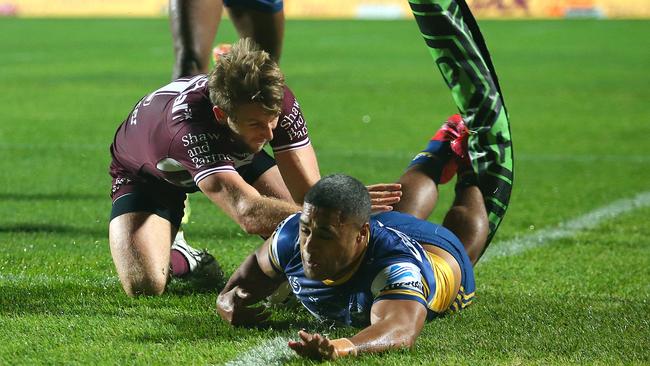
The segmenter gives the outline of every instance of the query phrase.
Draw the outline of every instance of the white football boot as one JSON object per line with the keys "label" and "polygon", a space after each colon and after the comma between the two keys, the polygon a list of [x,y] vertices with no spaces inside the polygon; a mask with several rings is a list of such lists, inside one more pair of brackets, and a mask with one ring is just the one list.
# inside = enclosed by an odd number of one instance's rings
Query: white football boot
{"label": "white football boot", "polygon": [[176,236],[172,245],[171,248],[179,251],[185,258],[189,265],[189,273],[180,279],[197,280],[206,283],[214,284],[215,287],[219,285],[223,279],[224,274],[215,258],[205,250],[198,250],[191,247],[185,240],[183,232],[179,231]]}

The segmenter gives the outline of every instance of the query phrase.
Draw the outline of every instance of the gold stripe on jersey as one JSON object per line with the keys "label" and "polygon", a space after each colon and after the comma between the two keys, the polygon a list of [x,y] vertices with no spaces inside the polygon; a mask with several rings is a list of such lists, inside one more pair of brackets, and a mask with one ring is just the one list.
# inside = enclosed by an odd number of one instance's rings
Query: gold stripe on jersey
{"label": "gold stripe on jersey", "polygon": [[415,296],[421,299],[425,302],[426,302],[426,298],[419,292],[411,290],[401,289],[395,289],[393,290],[388,290],[380,292],[378,296],[376,297],[380,297],[386,295],[395,294],[406,295]]}
{"label": "gold stripe on jersey", "polygon": [[436,291],[432,300],[428,303],[428,307],[433,311],[439,313],[445,312],[450,306],[454,300],[456,294],[454,292],[456,281],[452,268],[443,258],[430,252],[425,252],[432,266],[434,277],[436,281]]}
{"label": "gold stripe on jersey", "polygon": [[271,241],[268,246],[268,255],[271,260],[271,264],[276,268],[274,269],[280,273],[284,273],[283,269],[282,269],[278,260],[275,255],[274,256],[273,249],[274,245],[277,245],[277,242],[275,236],[278,234],[274,232]]}

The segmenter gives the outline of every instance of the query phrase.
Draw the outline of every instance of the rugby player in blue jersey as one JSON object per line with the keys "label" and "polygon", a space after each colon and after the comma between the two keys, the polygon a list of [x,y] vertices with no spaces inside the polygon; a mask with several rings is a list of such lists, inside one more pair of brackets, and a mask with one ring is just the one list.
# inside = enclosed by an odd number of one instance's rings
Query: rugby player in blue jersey
{"label": "rugby player in blue jersey", "polygon": [[[304,307],[319,320],[365,328],[350,338],[330,339],[322,335],[300,331],[298,340],[287,345],[302,357],[328,359],[413,346],[426,320],[447,313],[461,310],[472,302],[475,289],[472,259],[477,260],[487,239],[488,220],[483,199],[467,156],[467,130],[459,116],[453,116],[432,139],[426,149],[415,157],[401,178],[403,198],[395,207],[396,211],[370,216],[371,204],[367,190],[362,183],[347,175],[333,175],[323,178],[311,188],[305,197],[302,212],[290,216],[279,225],[272,236],[254,253],[247,258],[233,275],[217,299],[217,310],[221,317],[232,325],[250,326],[264,322],[268,316],[263,307],[254,307],[256,303],[272,293],[282,281],[287,280],[294,294]],[[437,199],[437,185],[454,176],[458,175],[455,200],[444,220],[446,228],[415,217],[429,214]],[[471,260],[467,252],[477,253]]]}

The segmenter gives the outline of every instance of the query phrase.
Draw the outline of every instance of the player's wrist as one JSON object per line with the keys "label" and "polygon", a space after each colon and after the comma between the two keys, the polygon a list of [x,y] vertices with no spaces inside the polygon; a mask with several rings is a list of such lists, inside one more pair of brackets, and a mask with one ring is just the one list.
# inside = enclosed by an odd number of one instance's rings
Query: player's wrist
{"label": "player's wrist", "polygon": [[329,341],[334,347],[334,353],[336,354],[336,358],[340,357],[351,356],[357,356],[357,348],[351,340],[347,338],[340,338]]}

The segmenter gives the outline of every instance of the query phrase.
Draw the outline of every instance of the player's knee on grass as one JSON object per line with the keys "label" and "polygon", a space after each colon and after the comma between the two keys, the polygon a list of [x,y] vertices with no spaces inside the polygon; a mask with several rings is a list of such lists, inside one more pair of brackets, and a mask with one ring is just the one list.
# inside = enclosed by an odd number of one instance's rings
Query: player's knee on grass
{"label": "player's knee on grass", "polygon": [[133,275],[123,280],[121,279],[123,288],[126,294],[131,297],[142,296],[157,296],[162,294],[165,290],[168,279],[167,273],[163,274],[142,273],[137,275]]}
{"label": "player's knee on grass", "polygon": [[171,242],[175,231],[170,222],[154,214],[143,212],[132,212],[120,215],[111,220],[109,227],[109,240],[111,253],[116,270],[125,293],[130,296],[148,295],[153,296],[163,294],[167,283],[169,274],[169,262]]}

